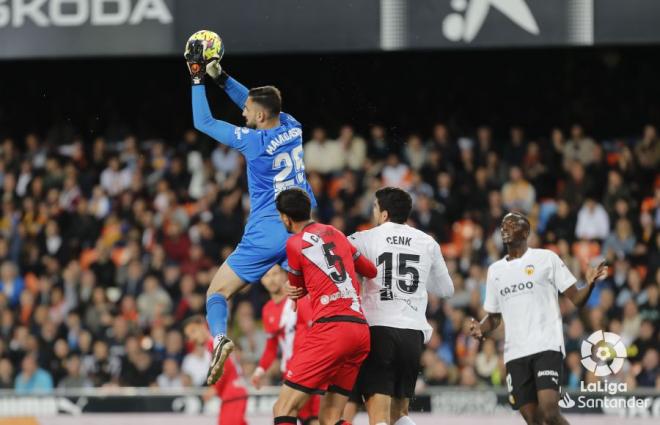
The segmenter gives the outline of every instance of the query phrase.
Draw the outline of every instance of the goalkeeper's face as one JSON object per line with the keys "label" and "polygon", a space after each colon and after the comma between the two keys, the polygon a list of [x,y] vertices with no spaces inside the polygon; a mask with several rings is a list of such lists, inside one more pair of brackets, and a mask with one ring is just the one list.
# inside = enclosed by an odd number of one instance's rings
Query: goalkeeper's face
{"label": "goalkeeper's face", "polygon": [[243,110],[243,114],[242,114],[246,121],[245,126],[252,129],[256,129],[259,128],[259,124],[265,122],[267,117],[267,111],[260,105],[252,100],[252,98],[248,97]]}

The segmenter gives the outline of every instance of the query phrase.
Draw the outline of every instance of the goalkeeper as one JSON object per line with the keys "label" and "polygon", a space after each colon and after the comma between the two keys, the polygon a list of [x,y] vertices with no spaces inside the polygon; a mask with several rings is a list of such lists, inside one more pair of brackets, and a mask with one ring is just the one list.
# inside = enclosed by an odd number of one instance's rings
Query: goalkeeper
{"label": "goalkeeper", "polygon": [[[314,197],[306,178],[303,156],[301,124],[290,115],[281,112],[281,93],[274,85],[248,89],[227,74],[220,66],[221,55],[205,60],[206,42],[192,38],[187,42],[185,55],[192,81],[192,101],[194,127],[219,142],[240,151],[246,159],[249,192],[251,209],[242,239],[233,252],[215,273],[207,292],[207,321],[215,343],[207,382],[214,384],[222,374],[224,362],[235,346],[226,335],[228,310],[227,301],[246,285],[260,280],[276,263],[286,268],[286,242],[289,235],[281,221],[275,205],[275,198],[280,191],[293,187],[301,188],[308,193],[315,204]],[[243,112],[246,127],[239,127],[213,118],[207,101],[204,83],[205,75],[211,77]]]}

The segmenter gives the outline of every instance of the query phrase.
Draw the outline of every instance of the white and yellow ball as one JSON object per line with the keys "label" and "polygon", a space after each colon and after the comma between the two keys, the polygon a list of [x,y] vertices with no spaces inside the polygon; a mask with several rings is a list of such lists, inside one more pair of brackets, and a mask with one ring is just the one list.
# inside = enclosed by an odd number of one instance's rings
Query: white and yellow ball
{"label": "white and yellow ball", "polygon": [[186,44],[186,53],[188,53],[188,48],[191,41],[200,40],[204,42],[204,58],[207,62],[213,59],[221,60],[224,54],[224,44],[218,34],[212,31],[206,30],[200,30],[191,35]]}

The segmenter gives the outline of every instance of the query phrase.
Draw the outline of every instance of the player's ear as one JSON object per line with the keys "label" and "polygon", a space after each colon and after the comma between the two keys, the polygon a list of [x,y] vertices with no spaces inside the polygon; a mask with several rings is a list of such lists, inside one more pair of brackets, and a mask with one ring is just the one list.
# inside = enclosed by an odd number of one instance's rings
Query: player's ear
{"label": "player's ear", "polygon": [[384,223],[388,221],[389,219],[389,214],[387,210],[381,210],[380,214],[381,216],[381,222]]}

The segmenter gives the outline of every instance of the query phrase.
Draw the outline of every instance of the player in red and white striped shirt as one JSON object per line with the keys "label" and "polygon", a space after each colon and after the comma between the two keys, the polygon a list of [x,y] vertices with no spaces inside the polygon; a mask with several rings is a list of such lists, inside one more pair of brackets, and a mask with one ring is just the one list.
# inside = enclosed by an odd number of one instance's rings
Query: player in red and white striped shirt
{"label": "player in red and white striped shirt", "polygon": [[[287,273],[279,266],[275,266],[261,279],[262,283],[272,297],[264,306],[262,310],[262,318],[264,330],[268,336],[265,349],[258,366],[252,376],[251,381],[255,388],[259,389],[262,384],[262,378],[277,356],[279,348],[281,355],[281,362],[280,367],[282,374],[286,372],[288,364],[292,357],[300,347],[305,336],[312,324],[312,312],[309,297],[304,297],[296,301],[287,298],[284,290],[284,286],[287,280]],[[298,413],[298,419],[305,425],[318,425],[318,417],[321,398],[315,394]]]}
{"label": "player in red and white striped shirt", "polygon": [[[224,367],[224,372],[221,378],[212,387],[222,402],[218,418],[218,425],[247,425],[245,418],[247,407],[248,392],[245,386],[240,367],[233,360],[231,356],[227,358]],[[185,321],[183,329],[188,342],[199,345],[206,345],[209,352],[213,353],[213,339],[208,329],[205,318],[201,316],[192,316]]]}
{"label": "player in red and white striped shirt", "polygon": [[296,415],[312,394],[323,394],[319,416],[320,422],[324,424],[337,424],[344,423],[340,418],[356,379],[360,366],[369,352],[369,330],[359,301],[359,284],[356,271],[365,277],[374,278],[377,273],[375,265],[359,253],[342,232],[331,226],[316,223],[311,220],[311,200],[305,192],[297,189],[288,189],[277,195],[276,204],[282,220],[288,231],[295,234],[287,241],[286,249],[289,266],[289,280],[292,285],[303,289],[310,296],[314,323],[287,368],[284,384],[274,408],[274,423],[293,425],[297,423]]}

